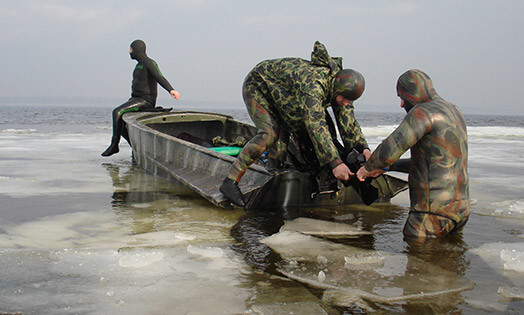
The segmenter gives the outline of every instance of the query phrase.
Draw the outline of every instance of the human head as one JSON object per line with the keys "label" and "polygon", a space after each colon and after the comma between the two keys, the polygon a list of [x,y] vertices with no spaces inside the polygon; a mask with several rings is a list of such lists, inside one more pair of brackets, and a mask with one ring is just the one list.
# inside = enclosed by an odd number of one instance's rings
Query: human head
{"label": "human head", "polygon": [[338,95],[340,95],[351,101],[354,101],[360,97],[364,91],[365,87],[365,82],[364,78],[362,74],[354,70],[350,69],[343,69],[338,72],[335,77],[334,83],[333,94],[333,99]]}
{"label": "human head", "polygon": [[137,60],[142,57],[146,56],[146,46],[145,42],[139,39],[137,39],[130,44],[130,53],[131,59],[133,59]]}
{"label": "human head", "polygon": [[404,107],[407,112],[417,104],[429,102],[438,96],[433,86],[432,80],[430,78],[427,74],[420,70],[413,69],[407,71],[400,76],[397,82],[397,94],[404,102]]}

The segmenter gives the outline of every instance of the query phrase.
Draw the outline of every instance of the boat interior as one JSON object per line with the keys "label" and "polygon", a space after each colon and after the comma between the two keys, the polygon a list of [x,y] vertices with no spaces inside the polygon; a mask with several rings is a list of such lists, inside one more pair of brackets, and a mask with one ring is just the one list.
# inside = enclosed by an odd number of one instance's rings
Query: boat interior
{"label": "boat interior", "polygon": [[208,148],[229,146],[236,146],[241,147],[251,138],[256,134],[256,128],[252,125],[234,120],[231,116],[211,113],[187,112],[176,113],[171,113],[164,115],[149,117],[144,117],[140,122],[162,133]]}

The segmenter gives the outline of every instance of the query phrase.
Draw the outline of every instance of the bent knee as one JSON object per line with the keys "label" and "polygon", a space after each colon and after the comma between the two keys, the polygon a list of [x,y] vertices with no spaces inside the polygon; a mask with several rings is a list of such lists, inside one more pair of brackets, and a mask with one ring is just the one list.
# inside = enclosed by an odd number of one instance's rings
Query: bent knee
{"label": "bent knee", "polygon": [[266,129],[262,129],[258,130],[257,135],[261,140],[261,144],[262,143],[266,146],[270,146],[274,145],[277,140],[279,136],[279,134],[278,129],[274,128],[264,128]]}

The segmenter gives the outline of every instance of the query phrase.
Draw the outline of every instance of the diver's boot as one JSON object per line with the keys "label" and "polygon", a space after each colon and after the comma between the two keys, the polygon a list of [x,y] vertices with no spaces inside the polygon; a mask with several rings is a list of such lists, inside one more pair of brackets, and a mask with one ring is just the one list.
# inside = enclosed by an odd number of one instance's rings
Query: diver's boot
{"label": "diver's boot", "polygon": [[243,195],[238,186],[238,183],[226,177],[220,187],[220,190],[223,194],[226,197],[236,205],[240,207],[244,207],[245,205],[244,198],[243,200]]}
{"label": "diver's boot", "polygon": [[112,142],[111,144],[101,155],[105,157],[110,156],[114,154],[119,152],[119,147],[118,143],[116,143]]}

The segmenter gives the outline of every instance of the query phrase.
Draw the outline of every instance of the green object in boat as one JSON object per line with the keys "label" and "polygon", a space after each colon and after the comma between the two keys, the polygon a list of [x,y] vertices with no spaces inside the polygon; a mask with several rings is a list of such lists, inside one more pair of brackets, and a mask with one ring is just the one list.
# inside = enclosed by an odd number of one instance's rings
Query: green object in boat
{"label": "green object in boat", "polygon": [[208,148],[215,151],[226,155],[235,156],[239,154],[242,149],[242,147],[224,146],[226,147],[216,147]]}

